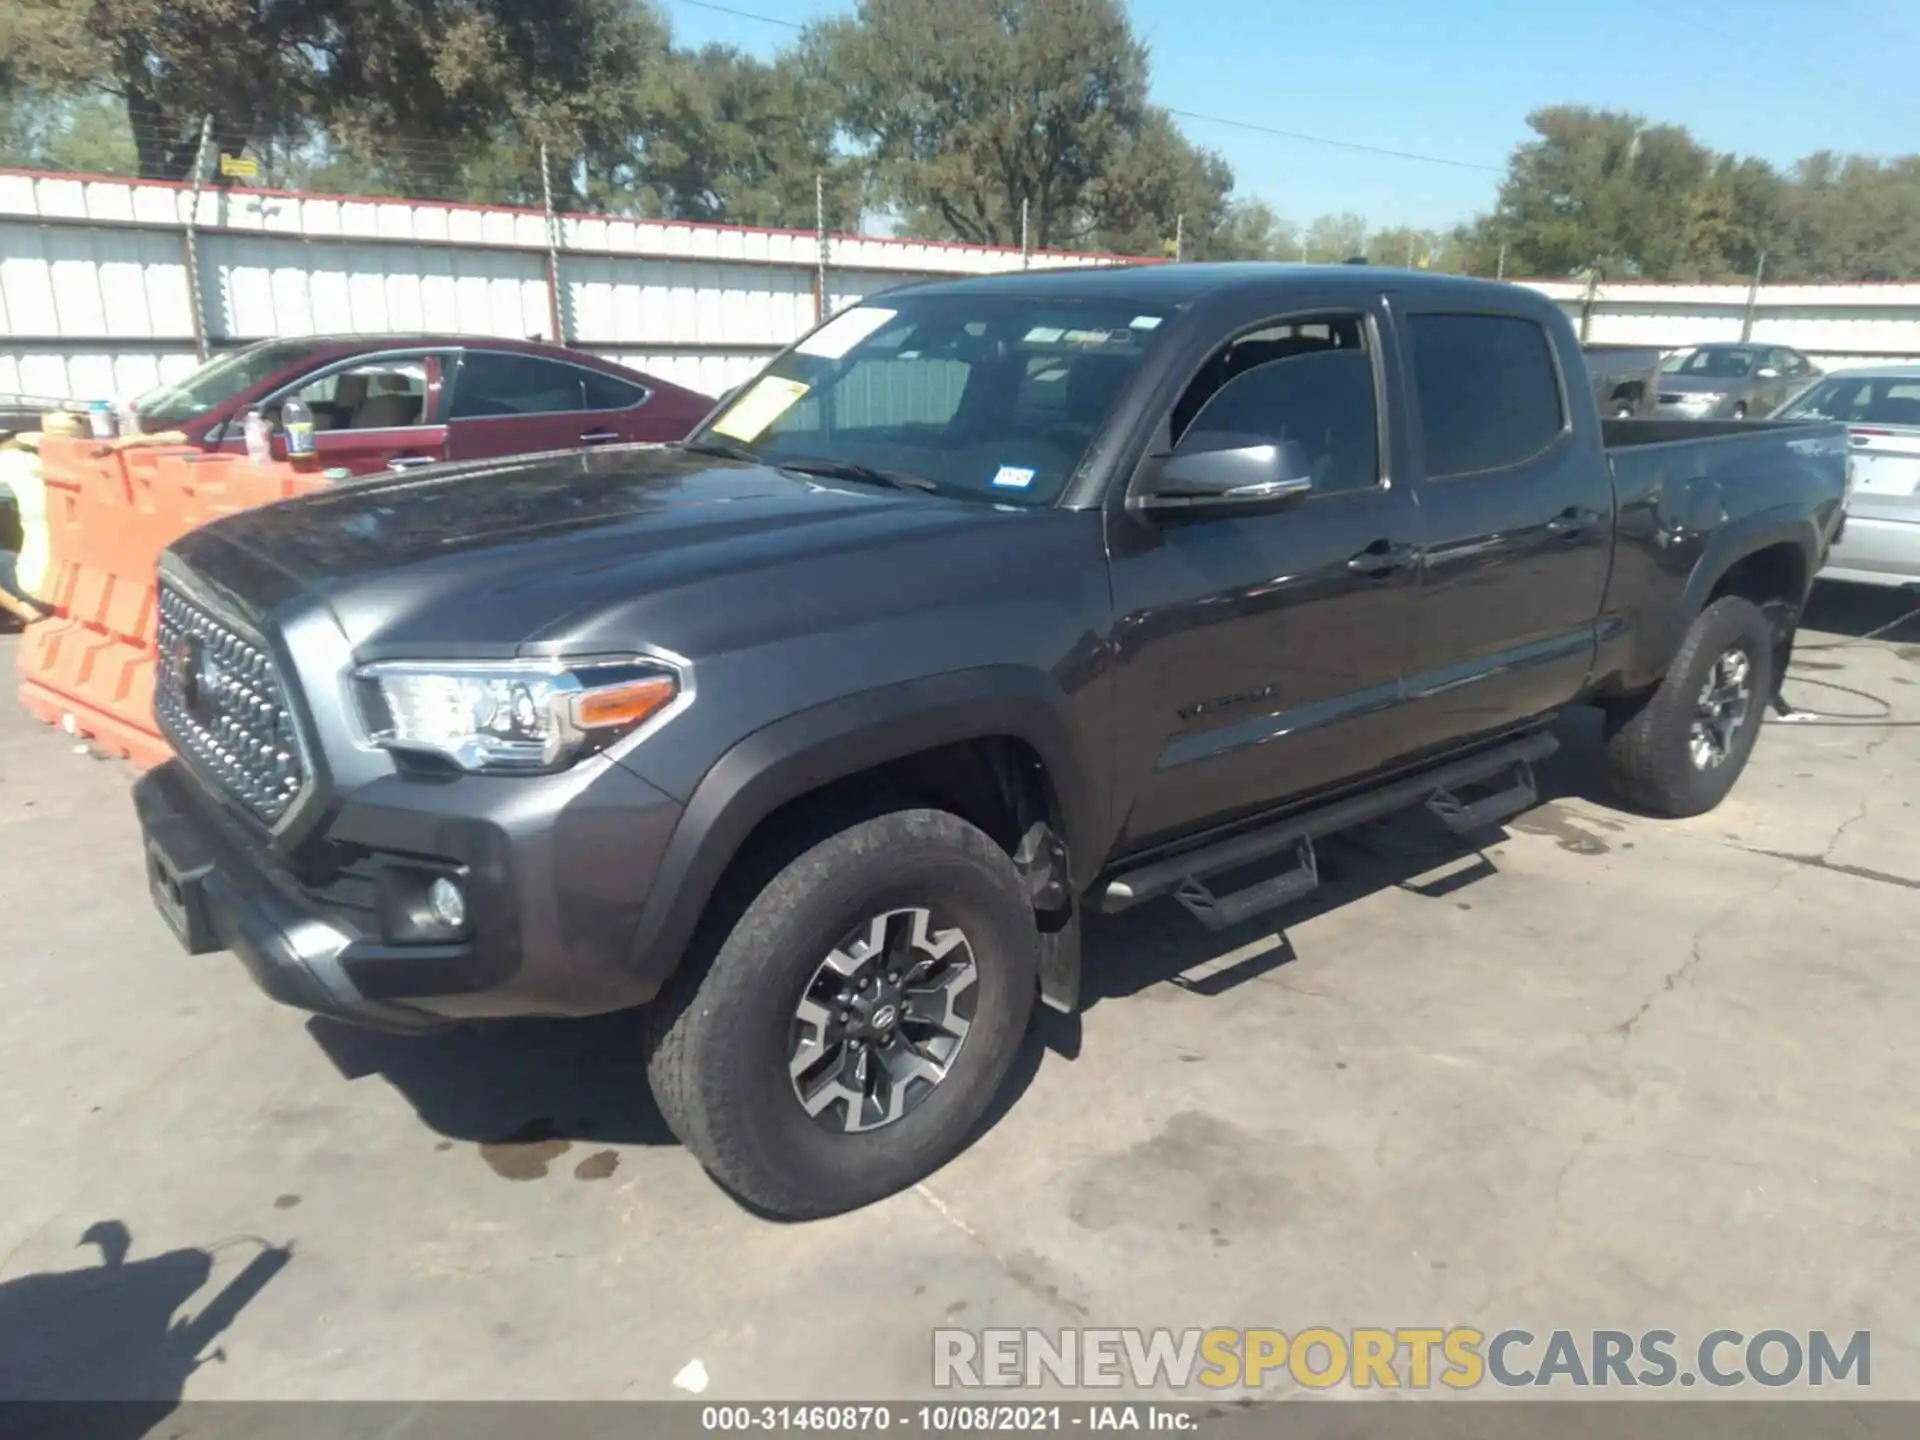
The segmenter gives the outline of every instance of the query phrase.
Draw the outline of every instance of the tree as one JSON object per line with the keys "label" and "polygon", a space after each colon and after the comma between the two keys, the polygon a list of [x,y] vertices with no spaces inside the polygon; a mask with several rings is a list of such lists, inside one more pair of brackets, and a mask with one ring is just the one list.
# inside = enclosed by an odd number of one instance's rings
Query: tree
{"label": "tree", "polygon": [[1318,263],[1340,262],[1365,253],[1367,227],[1363,218],[1350,212],[1321,216],[1310,224],[1303,238],[1306,260]]}
{"label": "tree", "polygon": [[1085,218],[1052,243],[1096,247],[1121,254],[1172,257],[1179,247],[1188,259],[1221,258],[1214,238],[1227,224],[1233,172],[1217,154],[1190,144],[1164,110],[1149,108],[1142,113],[1136,129],[1125,137],[1087,189]]}
{"label": "tree", "polygon": [[649,101],[635,168],[650,212],[686,219],[782,227],[811,227],[815,220],[815,176],[826,180],[825,207],[829,224],[850,228],[858,224],[862,209],[860,164],[835,153],[837,118],[832,95],[821,76],[788,55],[768,65],[725,46],[710,46],[698,52],[676,52]]}
{"label": "tree", "polygon": [[1108,169],[1134,143],[1159,146],[1159,139],[1141,137],[1147,106],[1146,53],[1133,35],[1120,0],[863,0],[855,16],[811,28],[806,41],[810,61],[839,94],[846,131],[867,153],[882,199],[900,212],[908,229],[981,243],[1018,244],[1023,200],[1029,207],[1029,236],[1036,247],[1067,244],[1087,231],[1095,192]]}
{"label": "tree", "polygon": [[1527,117],[1539,140],[1517,147],[1491,217],[1481,226],[1509,244],[1513,264],[1523,273],[1563,276],[1595,265],[1607,275],[1667,274],[1689,264],[1689,225],[1698,194],[1711,171],[1714,157],[1682,127],[1650,125],[1638,115],[1563,105],[1537,110]]}
{"label": "tree", "polygon": [[1301,255],[1295,226],[1279,217],[1265,201],[1245,198],[1230,201],[1221,224],[1196,252],[1196,258],[1214,260],[1297,261]]}
{"label": "tree", "polygon": [[104,93],[123,104],[142,176],[177,179],[188,171],[198,149],[203,120],[210,117],[220,140],[291,127],[309,104],[311,63],[303,52],[322,38],[313,0],[13,0],[7,34],[13,66],[23,81],[49,93]]}
{"label": "tree", "polygon": [[640,118],[637,87],[666,54],[667,28],[641,0],[418,0],[398,7],[383,0],[12,0],[4,24],[10,64],[21,82],[50,93],[107,95],[122,103],[142,176],[178,179],[191,169],[205,119],[221,151],[306,152],[301,161],[325,169],[360,151],[356,168],[378,183],[425,184],[425,194],[457,189],[458,172],[505,136],[520,147],[519,171],[543,142],[564,156],[563,184],[600,156],[626,146]]}

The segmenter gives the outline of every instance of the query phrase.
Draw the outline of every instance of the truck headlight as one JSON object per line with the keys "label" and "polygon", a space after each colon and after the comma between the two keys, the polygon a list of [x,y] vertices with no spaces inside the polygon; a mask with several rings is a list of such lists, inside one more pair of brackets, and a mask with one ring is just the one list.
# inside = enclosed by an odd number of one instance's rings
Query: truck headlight
{"label": "truck headlight", "polygon": [[483,772],[542,772],[558,769],[644,726],[661,723],[692,695],[679,668],[648,657],[609,661],[393,662],[368,665],[354,673],[353,686],[367,740],[382,748],[441,756],[467,770]]}

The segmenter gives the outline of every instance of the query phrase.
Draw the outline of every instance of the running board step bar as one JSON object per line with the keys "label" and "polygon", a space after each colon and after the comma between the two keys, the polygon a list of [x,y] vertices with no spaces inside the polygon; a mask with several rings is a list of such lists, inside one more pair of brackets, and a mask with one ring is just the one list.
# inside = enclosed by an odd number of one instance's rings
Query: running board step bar
{"label": "running board step bar", "polygon": [[1448,789],[1440,789],[1428,799],[1426,808],[1457,836],[1468,836],[1535,807],[1538,797],[1530,763],[1521,760],[1512,767],[1511,784],[1506,788],[1470,802],[1463,801]]}
{"label": "running board step bar", "polygon": [[1320,883],[1316,857],[1311,838],[1303,838],[1298,842],[1296,867],[1224,896],[1215,896],[1201,879],[1190,875],[1176,889],[1175,898],[1197,920],[1210,931],[1225,929],[1253,916],[1302,898],[1316,890]]}
{"label": "running board step bar", "polygon": [[[1094,909],[1114,914],[1150,899],[1186,891],[1194,903],[1182,898],[1190,912],[1232,913],[1236,919],[1220,921],[1223,926],[1309,893],[1318,883],[1317,863],[1312,861],[1310,842],[1397,811],[1440,801],[1442,811],[1455,806],[1449,826],[1464,826],[1459,834],[1510,816],[1535,802],[1530,766],[1557,751],[1559,742],[1547,731],[1539,731],[1488,750],[1282,820],[1116,874],[1089,896]],[[1225,897],[1214,897],[1200,881],[1304,845],[1298,866],[1278,877]],[[1466,804],[1454,797],[1458,789],[1512,775],[1513,783],[1495,795]]]}

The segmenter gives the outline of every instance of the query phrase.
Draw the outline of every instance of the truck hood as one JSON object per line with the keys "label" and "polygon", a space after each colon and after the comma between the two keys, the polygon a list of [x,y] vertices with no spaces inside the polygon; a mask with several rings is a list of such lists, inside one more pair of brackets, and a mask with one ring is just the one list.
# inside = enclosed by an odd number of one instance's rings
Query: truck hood
{"label": "truck hood", "polygon": [[822,555],[903,540],[915,534],[1014,519],[993,506],[804,476],[664,447],[634,447],[526,457],[352,484],[221,519],[175,543],[174,556],[258,613],[316,594],[328,606],[360,660],[424,653],[474,656],[558,647],[579,628],[568,621],[643,597],[700,589],[719,578],[818,560]]}

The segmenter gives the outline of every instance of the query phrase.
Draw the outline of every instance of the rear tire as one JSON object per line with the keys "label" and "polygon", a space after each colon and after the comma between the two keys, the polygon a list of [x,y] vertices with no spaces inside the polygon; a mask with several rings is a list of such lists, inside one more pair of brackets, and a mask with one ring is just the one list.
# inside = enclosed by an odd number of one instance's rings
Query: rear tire
{"label": "rear tire", "polygon": [[[911,1185],[946,1162],[966,1144],[1009,1072],[1026,1029],[1036,989],[1040,936],[1013,862],[984,832],[947,812],[907,808],[854,823],[812,845],[767,881],[724,934],[696,944],[675,980],[648,1012],[647,1059],[655,1096],[669,1125],[720,1184],[754,1207],[782,1219],[807,1219],[854,1209]],[[900,1001],[896,1019],[869,1008],[883,986]],[[925,998],[942,974],[962,998]],[[945,1028],[925,1016],[944,1006]]]}
{"label": "rear tire", "polygon": [[1748,600],[1729,596],[1711,603],[1693,622],[1664,680],[1617,726],[1607,746],[1613,788],[1630,802],[1660,814],[1682,818],[1711,810],[1725,798],[1747,763],[1775,684],[1775,634],[1765,614]]}

